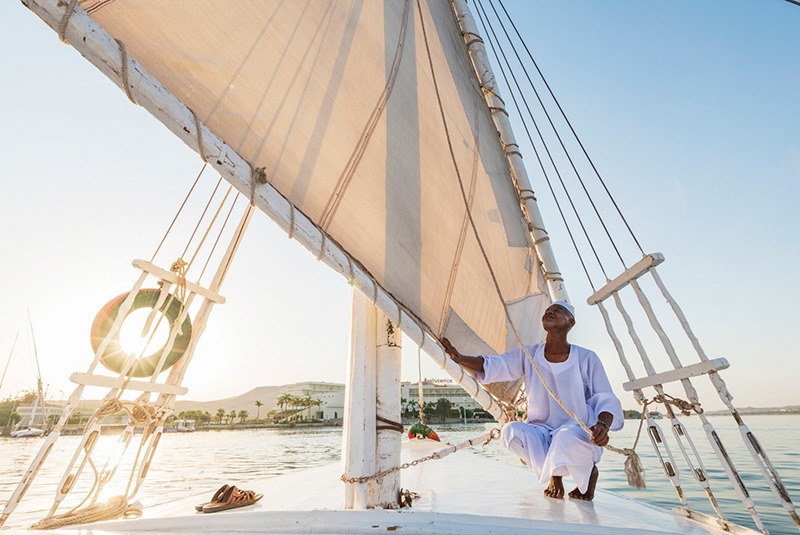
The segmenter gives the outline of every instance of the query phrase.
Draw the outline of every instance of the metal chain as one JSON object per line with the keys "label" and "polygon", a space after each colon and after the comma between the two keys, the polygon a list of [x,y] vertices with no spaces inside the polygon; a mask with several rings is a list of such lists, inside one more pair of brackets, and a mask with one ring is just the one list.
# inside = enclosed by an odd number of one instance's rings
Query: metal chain
{"label": "metal chain", "polygon": [[501,430],[498,428],[493,428],[490,432],[475,438],[465,441],[460,444],[443,449],[426,456],[391,468],[369,476],[347,477],[344,473],[340,478],[341,481],[352,484],[357,483],[365,483],[372,480],[377,480],[395,472],[412,467],[431,460],[440,459],[465,447],[473,445],[478,442],[485,439],[483,443],[484,446],[493,440],[499,438]]}
{"label": "metal chain", "polygon": [[347,477],[343,474],[340,479],[346,483],[365,483],[371,480],[380,479],[390,474],[419,464],[434,459],[439,458],[437,454],[438,452],[419,459],[385,470],[369,476]]}

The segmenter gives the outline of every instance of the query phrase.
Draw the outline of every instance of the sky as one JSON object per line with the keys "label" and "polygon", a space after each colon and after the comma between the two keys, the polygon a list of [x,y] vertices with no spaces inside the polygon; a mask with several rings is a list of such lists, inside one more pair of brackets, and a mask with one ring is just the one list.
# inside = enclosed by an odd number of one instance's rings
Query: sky
{"label": "sky", "polygon": [[[800,405],[792,379],[800,376],[796,321],[800,318],[800,284],[794,269],[800,262],[798,209],[800,190],[800,8],[783,1],[634,2],[544,1],[506,1],[536,58],[647,252],[662,252],[668,260],[659,270],[712,358],[723,356],[732,364],[723,374],[739,407]],[[0,366],[5,364],[17,332],[20,338],[0,392],[1,398],[35,386],[36,374],[26,314],[30,310],[44,382],[52,399],[66,398],[74,387],[66,378],[90,364],[89,328],[97,311],[111,298],[129,289],[139,274],[129,263],[135,258],[149,259],[202,166],[199,157],[117,88],[20,3],[4,2],[0,7],[5,32],[0,33],[0,105],[3,170],[0,186],[0,278],[4,282],[0,310]],[[211,400],[240,394],[255,387],[309,380],[345,382],[352,290],[343,277],[329,270],[261,213],[255,215],[221,291],[228,302],[215,308],[185,380],[189,399]],[[578,317],[572,341],[599,352],[625,408],[634,408],[632,397],[618,386],[626,379],[598,315],[584,300],[591,293],[544,186],[530,170],[533,159],[525,156]],[[406,339],[402,379],[417,380],[417,348]],[[441,378],[444,373],[423,354],[423,376]],[[218,175],[207,171],[198,187],[205,192],[213,188]],[[721,408],[712,391],[700,390],[708,408]]]}

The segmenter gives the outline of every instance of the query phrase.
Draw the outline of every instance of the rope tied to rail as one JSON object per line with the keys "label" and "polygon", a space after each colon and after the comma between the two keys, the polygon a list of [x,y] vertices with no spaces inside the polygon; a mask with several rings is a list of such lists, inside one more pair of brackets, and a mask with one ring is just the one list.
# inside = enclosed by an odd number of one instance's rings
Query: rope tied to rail
{"label": "rope tied to rail", "polygon": [[693,403],[664,393],[657,395],[653,398],[653,401],[667,405],[671,405],[677,408],[684,416],[690,416],[692,412],[699,414],[704,412],[699,403]]}
{"label": "rope tied to rail", "polygon": [[120,412],[125,412],[132,424],[138,426],[145,426],[151,423],[156,417],[156,409],[152,404],[141,401],[123,401],[116,398],[104,402],[95,412],[93,417],[100,420]]}
{"label": "rope tied to rail", "polygon": [[127,518],[136,518],[142,515],[142,505],[139,501],[129,504],[125,496],[118,495],[110,498],[105,503],[96,503],[79,510],[75,510],[38,521],[29,528],[33,530],[50,530],[65,526],[90,523],[105,520],[113,520],[122,517]]}
{"label": "rope tied to rail", "polygon": [[180,312],[182,312],[185,306],[187,286],[186,283],[186,276],[188,267],[188,263],[180,257],[177,260],[173,262],[170,268],[171,273],[175,273],[178,279],[176,286],[175,296],[180,304]]}

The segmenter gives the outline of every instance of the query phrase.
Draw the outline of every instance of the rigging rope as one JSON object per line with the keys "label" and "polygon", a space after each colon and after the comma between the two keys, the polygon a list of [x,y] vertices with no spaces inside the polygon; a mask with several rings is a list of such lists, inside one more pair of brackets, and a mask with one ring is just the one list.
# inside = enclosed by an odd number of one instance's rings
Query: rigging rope
{"label": "rigging rope", "polygon": [[[625,262],[592,197],[585,185],[584,181],[562,139],[560,134],[553,121],[538,91],[532,81],[516,49],[512,44],[511,48],[539,102],[556,137],[562,149],[586,195],[592,207],[619,259],[623,266],[627,269]],[[510,37],[505,27],[500,20],[494,5],[490,3],[493,11],[500,22],[500,26],[507,40],[511,43]]]}
{"label": "rigging rope", "polygon": [[208,210],[223,180],[222,176],[220,176],[217,183],[208,200],[199,218],[181,255],[180,256],[184,258],[187,254],[193,240],[202,222],[205,217]]}
{"label": "rigging rope", "polygon": [[2,377],[0,377],[0,387],[2,387],[10,362],[10,359],[13,354],[17,341],[18,341],[19,331],[16,332],[15,338],[6,363]]}
{"label": "rigging rope", "polygon": [[158,246],[153,254],[151,258],[151,262],[153,261],[160,250],[189,199],[204,172],[207,167],[207,163],[205,162],[195,180],[180,206]]}
{"label": "rigging rope", "polygon": [[[526,133],[539,165],[546,182],[555,202],[558,211],[589,284],[594,292],[595,288],[582,254],[576,242],[571,228],[566,219],[566,217],[553,187],[549,174],[545,168],[538,150],[534,142],[526,121],[522,121],[522,125]],[[523,116],[515,93],[512,89],[509,83],[503,63],[500,60],[493,41],[489,38],[488,42],[495,58],[499,66],[504,80],[508,88],[513,102],[519,116]],[[488,37],[487,26],[481,13],[483,7],[478,3],[479,10],[475,10],[477,14],[482,26]],[[517,87],[519,91],[519,83]]]}
{"label": "rigging rope", "polygon": [[193,265],[211,231],[227,200],[233,189],[233,185],[229,185],[228,189],[210,221],[199,243],[196,248],[194,253],[188,264],[189,268]]}
{"label": "rigging rope", "polygon": [[[617,212],[625,225],[632,238],[643,256],[645,252],[628,222],[607,186],[605,182],[588,153],[556,97],[522,37],[513,20],[509,15],[504,5],[502,0],[498,0],[501,7],[524,48],[527,54],[545,85],[551,97],[557,106],[562,116],[569,127],[574,137],[599,180]],[[497,13],[493,6],[496,16]]]}
{"label": "rigging rope", "polygon": [[419,410],[419,422],[424,424],[424,413],[423,408],[424,404],[423,389],[423,383],[421,369],[421,346],[418,346],[418,370],[419,374],[418,385],[419,400],[418,404]]}
{"label": "rigging rope", "polygon": [[[538,123],[535,119],[525,98],[518,81],[501,45],[500,44],[496,34],[490,23],[489,26],[497,42],[497,45],[501,52],[503,59],[508,67],[512,77],[528,112],[539,136],[539,138],[543,146],[553,168],[572,208],[573,212],[579,223],[601,270],[606,279],[609,278],[601,261],[593,242],[589,236],[587,229],[576,207],[557,165],[550,149],[539,127]],[[536,88],[532,86],[540,105],[549,119],[549,116],[543,102],[539,96]],[[551,120],[550,123],[551,127],[557,136],[559,136]],[[562,148],[569,159],[569,157],[566,148],[562,144]],[[480,0],[476,0],[477,5],[483,10]],[[602,221],[602,219],[596,209],[595,210],[598,218]],[[580,181],[580,179],[577,170],[573,168]],[[524,66],[521,66],[524,73],[525,69]],[[532,140],[531,141],[531,145],[535,147]],[[520,113],[520,117],[522,120],[522,116]],[[604,229],[606,225],[603,223]],[[485,11],[483,16],[486,16]],[[499,58],[497,58],[499,63],[500,63]],[[508,89],[511,89],[510,84]],[[622,261],[621,256],[620,259]]]}
{"label": "rigging rope", "polygon": [[205,263],[198,277],[198,280],[201,280],[220,241],[223,233],[227,226],[231,215],[241,195],[237,195],[234,199],[228,212],[223,222],[222,226],[212,247],[208,255]]}
{"label": "rigging rope", "polygon": [[[493,267],[489,259],[473,218],[471,210],[468,205],[467,198],[462,178],[459,170],[439,89],[429,44],[425,22],[420,0],[416,0],[420,18],[420,24],[431,74],[431,78],[436,96],[446,140],[461,194],[477,244],[480,250],[505,314],[506,319],[517,343],[523,351],[546,390],[555,402],[589,435],[593,434],[590,428],[562,402],[546,381],[529,351],[523,342],[509,311]],[[629,457],[638,456],[635,451],[628,449],[620,449],[608,444],[604,448]]]}

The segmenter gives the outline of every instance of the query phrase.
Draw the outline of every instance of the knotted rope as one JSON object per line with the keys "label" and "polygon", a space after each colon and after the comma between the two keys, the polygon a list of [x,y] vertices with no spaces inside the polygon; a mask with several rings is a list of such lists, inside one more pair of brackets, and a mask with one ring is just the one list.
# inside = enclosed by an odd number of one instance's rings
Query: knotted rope
{"label": "knotted rope", "polygon": [[257,185],[262,185],[268,182],[266,171],[266,167],[258,167],[253,169],[251,176],[250,205],[255,205],[255,192]]}
{"label": "knotted rope", "polygon": [[170,267],[171,272],[175,273],[178,279],[176,286],[175,296],[179,302],[181,307],[181,313],[185,307],[187,286],[186,285],[186,274],[188,265],[186,261],[179,257]]}
{"label": "knotted rope", "polygon": [[699,414],[704,412],[699,403],[695,403],[680,399],[665,393],[654,396],[652,401],[664,404],[665,405],[671,405],[677,408],[680,412],[686,416],[690,416],[693,411]]}

